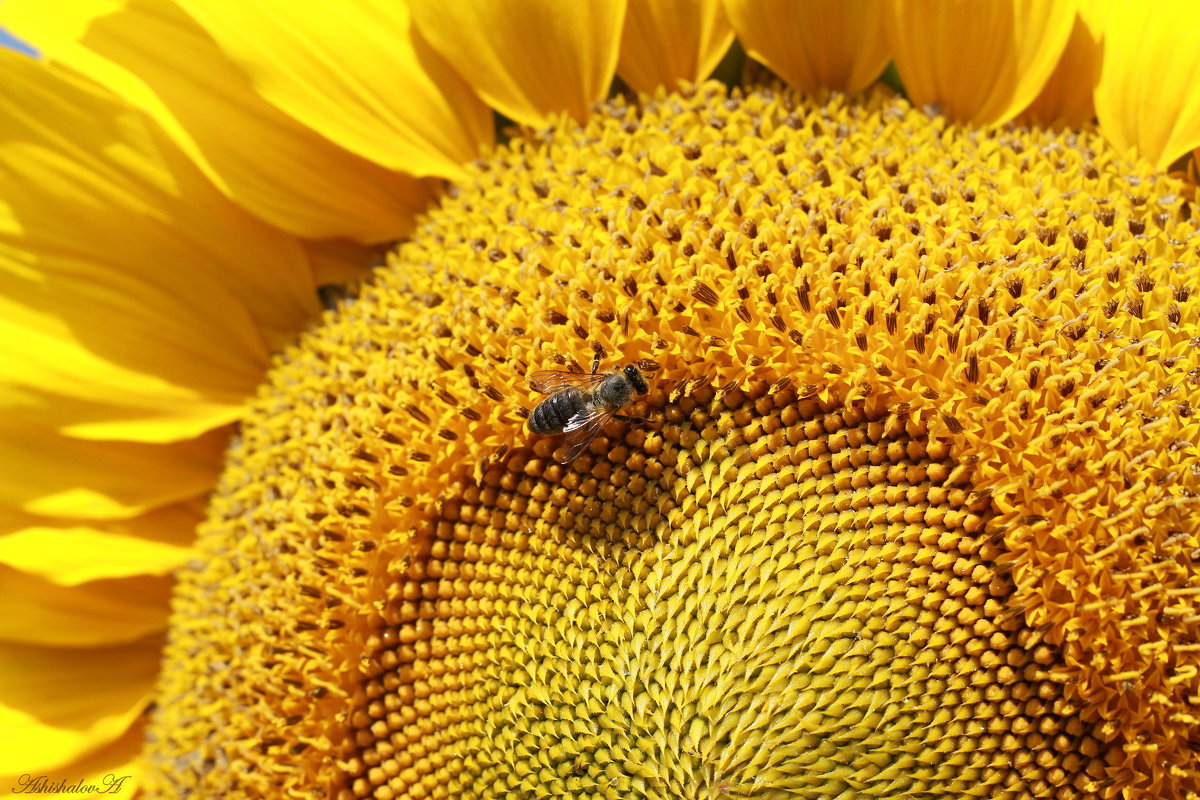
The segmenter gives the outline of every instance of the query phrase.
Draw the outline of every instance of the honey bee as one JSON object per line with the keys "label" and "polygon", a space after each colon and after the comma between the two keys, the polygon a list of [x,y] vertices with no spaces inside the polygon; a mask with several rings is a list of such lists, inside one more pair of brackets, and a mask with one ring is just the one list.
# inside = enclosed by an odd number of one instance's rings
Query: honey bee
{"label": "honey bee", "polygon": [[602,373],[598,370],[602,353],[596,352],[590,374],[553,370],[536,371],[529,376],[529,383],[534,390],[547,395],[533,410],[528,419],[528,427],[531,432],[544,435],[565,434],[564,443],[566,451],[561,463],[569,463],[582,453],[610,418],[636,424],[645,421],[617,413],[636,397],[647,394],[648,387],[643,373],[656,371],[658,364],[647,359]]}

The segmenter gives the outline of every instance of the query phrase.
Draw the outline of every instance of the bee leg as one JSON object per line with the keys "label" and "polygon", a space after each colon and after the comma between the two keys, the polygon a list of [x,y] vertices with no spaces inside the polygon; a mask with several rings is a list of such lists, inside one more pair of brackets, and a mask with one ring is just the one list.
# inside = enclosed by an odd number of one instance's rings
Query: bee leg
{"label": "bee leg", "polygon": [[592,365],[591,375],[597,374],[601,361],[603,353],[603,348],[597,347],[594,354]]}
{"label": "bee leg", "polygon": [[618,414],[612,414],[613,418],[627,423],[636,425],[639,424],[645,424],[648,420],[638,417],[634,417]]}

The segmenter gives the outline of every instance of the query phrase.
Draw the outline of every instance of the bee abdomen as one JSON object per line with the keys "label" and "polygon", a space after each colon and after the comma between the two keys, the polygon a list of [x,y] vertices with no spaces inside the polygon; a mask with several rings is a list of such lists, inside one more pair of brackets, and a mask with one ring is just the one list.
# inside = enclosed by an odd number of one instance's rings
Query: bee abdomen
{"label": "bee abdomen", "polygon": [[531,432],[539,434],[552,434],[561,433],[572,417],[582,409],[586,403],[583,393],[574,388],[558,392],[546,398],[534,408],[528,420],[528,426]]}

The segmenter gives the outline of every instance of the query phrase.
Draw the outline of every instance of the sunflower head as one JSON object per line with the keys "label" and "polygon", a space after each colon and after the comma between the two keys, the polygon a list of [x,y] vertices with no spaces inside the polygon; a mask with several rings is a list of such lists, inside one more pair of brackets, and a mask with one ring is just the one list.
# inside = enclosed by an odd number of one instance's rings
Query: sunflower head
{"label": "sunflower head", "polygon": [[[1136,5],[1048,0],[655,0],[390,2],[213,4],[186,0],[74,3],[50,13],[38,0],[3,0],[0,22],[37,46],[38,60],[0,48],[0,464],[0,609],[0,731],[0,782],[28,792],[76,783],[149,797],[500,798],[948,797],[1200,800],[1200,536],[1198,239],[1195,182],[1163,172],[1200,144],[1200,31],[1185,0]],[[577,413],[527,425],[551,374],[616,371],[652,361],[659,367],[595,430]],[[586,395],[556,395],[550,409],[600,402]]]}
{"label": "sunflower head", "polygon": [[[260,795],[317,786],[346,797],[1036,796],[1090,797],[1153,787],[1181,798],[1199,775],[1194,745],[1197,619],[1190,586],[1196,549],[1193,393],[1197,347],[1183,320],[1195,317],[1193,190],[1116,156],[1093,134],[946,127],[891,95],[808,97],[778,86],[742,91],[706,84],[605,105],[581,128],[564,120],[481,161],[355,295],[280,357],[235,440],[198,544],[202,557],[183,573],[147,755],[151,794]],[[581,456],[564,465],[560,440],[529,435],[522,423],[536,400],[525,380],[537,368],[586,368],[597,350],[611,363],[658,362],[648,396],[631,408],[646,424],[611,421]]]}

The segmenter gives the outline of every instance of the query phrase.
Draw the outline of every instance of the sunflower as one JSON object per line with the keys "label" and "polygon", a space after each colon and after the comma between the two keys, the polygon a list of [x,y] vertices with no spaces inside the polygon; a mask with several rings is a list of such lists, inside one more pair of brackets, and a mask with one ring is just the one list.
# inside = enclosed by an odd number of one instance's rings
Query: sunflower
{"label": "sunflower", "polygon": [[[1179,166],[1200,143],[1200,39],[1181,2],[1143,10],[1097,2],[677,0],[247,3],[91,0],[58,7],[4,0],[0,22],[39,54],[1,50],[0,239],[0,500],[2,785],[13,791],[160,797],[509,798],[1200,797],[1200,326],[1200,193]],[[605,369],[651,359],[649,388],[570,460],[561,437],[530,435],[531,371],[587,372],[596,358]]]}

